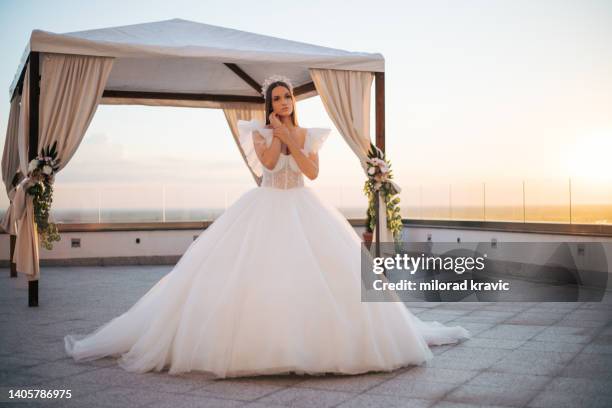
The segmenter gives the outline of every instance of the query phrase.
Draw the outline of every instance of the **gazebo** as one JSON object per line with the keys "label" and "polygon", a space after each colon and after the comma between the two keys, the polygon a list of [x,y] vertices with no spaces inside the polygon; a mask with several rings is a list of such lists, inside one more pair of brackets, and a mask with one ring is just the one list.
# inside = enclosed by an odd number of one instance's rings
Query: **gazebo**
{"label": "gazebo", "polygon": [[[370,103],[372,82],[375,82],[376,146],[385,151],[384,57],[380,54],[351,52],[179,19],[164,21],[59,34],[38,30],[33,31],[10,88],[11,107],[2,161],[2,177],[11,203],[1,224],[10,236],[11,277],[16,277],[18,272],[27,275],[29,291],[29,306],[38,306],[39,244],[34,217],[32,197],[25,192],[29,186],[28,165],[41,149],[57,143],[57,156],[60,161],[59,171],[67,165],[78,147],[99,104],[139,105],[215,108],[223,110],[235,142],[256,183],[260,185],[262,174],[250,164],[239,142],[237,120],[264,119],[264,102],[260,83],[271,74],[281,74],[292,80],[297,100],[319,95],[328,114],[340,134],[357,157],[365,171],[370,142]],[[377,224],[386,228],[375,228],[374,239],[378,255],[380,241],[392,241],[392,234],[386,227],[386,212],[378,210]],[[385,203],[379,196],[378,208]]]}

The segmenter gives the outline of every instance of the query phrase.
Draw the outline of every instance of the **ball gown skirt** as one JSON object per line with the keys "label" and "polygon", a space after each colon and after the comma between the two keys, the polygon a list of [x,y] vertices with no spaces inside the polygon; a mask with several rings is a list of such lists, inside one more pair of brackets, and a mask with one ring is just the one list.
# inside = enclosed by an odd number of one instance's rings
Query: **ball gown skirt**
{"label": "ball gown skirt", "polygon": [[433,357],[428,345],[452,343],[470,334],[459,326],[447,327],[437,322],[424,322],[414,315],[400,302],[361,302],[361,240],[353,228],[338,210],[324,201],[308,186],[284,190],[270,187],[257,187],[246,192],[205,230],[188,248],[177,264],[126,312],[85,336],[69,335],[65,337],[66,352],[78,361],[116,355],[120,367],[133,372],[159,371],[167,367],[170,374],[194,371],[210,372],[219,377],[228,377],[293,372],[300,374],[319,374],[327,372],[354,374],[370,371],[389,371],[403,366],[423,363]]}
{"label": "ball gown skirt", "polygon": [[[118,364],[127,371],[140,372],[168,370],[169,374],[197,371],[208,372],[219,378],[283,373],[312,374],[336,373],[355,374],[371,371],[389,371],[404,366],[421,364],[434,357],[428,346],[453,343],[471,334],[460,326],[449,327],[434,321],[424,322],[410,312],[402,302],[361,302],[361,239],[343,215],[303,183],[303,177],[291,156],[281,156],[273,172],[263,168],[264,178],[262,185],[247,191],[194,240],[175,266],[129,309],[87,335],[68,335],[64,337],[65,351],[77,361],[91,360],[107,356],[119,357]],[[250,134],[251,122],[240,121],[241,142],[249,160],[253,160],[253,142]],[[308,131],[303,152],[318,151],[328,132]],[[270,130],[259,128],[270,144],[272,135]]]}

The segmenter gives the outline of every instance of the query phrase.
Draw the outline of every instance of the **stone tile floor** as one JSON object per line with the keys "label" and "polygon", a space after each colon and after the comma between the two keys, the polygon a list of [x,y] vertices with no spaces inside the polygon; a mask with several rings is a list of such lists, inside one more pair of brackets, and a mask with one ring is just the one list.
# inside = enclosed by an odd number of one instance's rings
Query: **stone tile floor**
{"label": "stone tile floor", "polygon": [[[78,363],[66,356],[63,347],[63,336],[69,333],[86,334],[125,311],[165,274],[172,270],[172,266],[117,266],[113,267],[43,267],[38,308],[27,308],[27,282],[24,277],[10,279],[8,269],[0,269],[0,406],[149,407],[260,407],[279,406],[302,407],[431,407],[440,408],[487,407],[612,407],[612,300],[599,303],[407,303],[409,309],[423,319],[461,325],[472,332],[473,338],[454,345],[431,347],[436,357],[425,365],[408,367],[389,373],[373,373],[355,376],[270,376],[216,380],[204,373],[191,373],[171,377],[167,372],[139,374],[124,372],[112,358]],[[71,389],[71,400],[17,402],[8,398],[8,390],[18,388]]]}

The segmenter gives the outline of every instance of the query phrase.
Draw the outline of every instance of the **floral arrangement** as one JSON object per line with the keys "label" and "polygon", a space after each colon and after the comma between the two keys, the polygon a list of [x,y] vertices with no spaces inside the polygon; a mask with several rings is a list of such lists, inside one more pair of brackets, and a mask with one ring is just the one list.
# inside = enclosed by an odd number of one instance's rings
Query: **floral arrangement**
{"label": "floral arrangement", "polygon": [[52,242],[61,240],[56,224],[49,220],[53,191],[53,186],[55,174],[59,169],[59,161],[56,150],[57,141],[50,147],[43,148],[40,153],[35,159],[31,160],[28,166],[28,176],[33,184],[25,191],[33,197],[34,215],[35,221],[41,244],[45,248],[49,250],[53,248]]}
{"label": "floral arrangement", "polygon": [[368,205],[366,223],[366,231],[372,232],[376,224],[376,200],[380,193],[386,206],[387,228],[392,231],[395,242],[401,240],[401,234],[403,226],[399,205],[400,199],[398,195],[400,191],[399,186],[392,181],[393,176],[390,162],[385,158],[385,154],[372,143],[370,143],[370,149],[368,153],[367,166],[368,164],[367,172],[368,178],[365,183],[364,188],[364,192],[368,198]]}

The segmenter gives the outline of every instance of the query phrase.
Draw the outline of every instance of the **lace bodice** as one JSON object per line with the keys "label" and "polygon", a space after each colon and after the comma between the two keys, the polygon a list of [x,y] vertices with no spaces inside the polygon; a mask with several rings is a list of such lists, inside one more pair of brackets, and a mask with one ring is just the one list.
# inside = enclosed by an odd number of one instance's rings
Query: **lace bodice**
{"label": "lace bodice", "polygon": [[274,169],[270,170],[264,167],[263,170],[263,177],[261,186],[268,187],[272,187],[286,189],[304,186],[304,177],[293,156],[281,153]]}
{"label": "lace bodice", "polygon": [[[243,121],[241,120],[237,122],[240,135],[240,142],[244,152],[247,162],[257,176],[262,176],[262,180],[261,187],[269,187],[283,189],[290,189],[304,186],[304,177],[297,163],[291,154],[286,155],[281,152],[275,166],[272,170],[268,169],[260,163],[254,149],[254,130],[257,130],[264,138],[267,146],[270,146],[273,137],[273,133],[272,129],[268,129],[259,121]],[[307,155],[311,152],[317,152],[330,133],[330,129],[320,128],[308,128],[302,152]]]}

